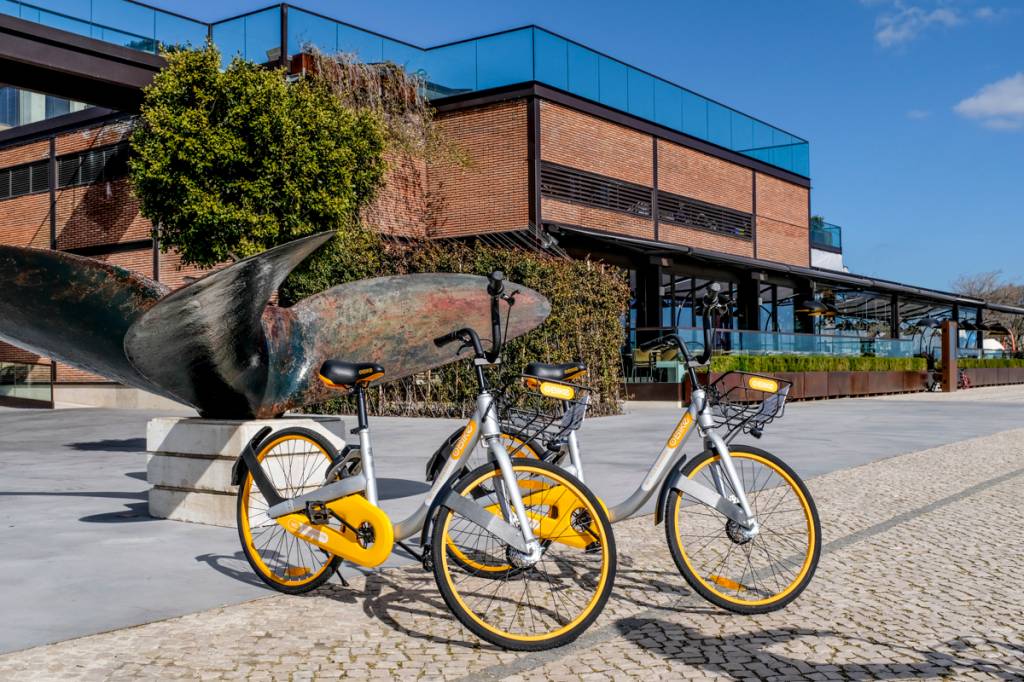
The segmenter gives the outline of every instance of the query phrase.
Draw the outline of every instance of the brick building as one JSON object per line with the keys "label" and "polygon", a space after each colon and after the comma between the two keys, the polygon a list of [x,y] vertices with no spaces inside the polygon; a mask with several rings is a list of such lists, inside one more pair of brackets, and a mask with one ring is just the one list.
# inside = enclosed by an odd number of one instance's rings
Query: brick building
{"label": "brick building", "polygon": [[[838,352],[870,342],[873,354],[912,355],[920,319],[953,319],[983,331],[985,311],[1024,315],[1023,309],[851,274],[843,265],[840,229],[812,218],[808,141],[546,30],[533,26],[425,49],[285,4],[208,24],[125,0],[90,0],[80,17],[26,4],[0,5],[0,145],[0,243],[64,250],[113,262],[174,287],[202,274],[159,250],[152,225],[142,217],[125,180],[126,137],[144,85],[163,62],[155,53],[158,44],[215,42],[225,56],[286,65],[310,43],[327,52],[353,52],[366,62],[392,61],[423,74],[443,128],[468,155],[469,165],[434,166],[395,157],[385,191],[365,217],[369,224],[388,234],[452,238],[503,235],[572,256],[603,259],[629,269],[634,298],[624,332],[624,369],[638,397],[675,397],[679,378],[635,351],[636,342],[670,330],[694,336],[701,323],[695,303],[714,281],[735,297],[738,312],[721,323],[725,349],[748,352]],[[59,364],[50,372],[66,400],[97,400],[102,379]],[[25,351],[0,343],[0,362],[47,362]],[[981,348],[983,332],[961,338],[962,345]]]}

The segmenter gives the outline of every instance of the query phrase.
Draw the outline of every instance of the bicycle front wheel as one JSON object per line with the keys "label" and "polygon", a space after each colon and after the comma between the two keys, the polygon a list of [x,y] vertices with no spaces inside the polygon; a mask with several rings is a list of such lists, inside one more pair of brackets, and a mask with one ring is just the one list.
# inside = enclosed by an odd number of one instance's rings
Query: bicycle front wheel
{"label": "bicycle front wheel", "polygon": [[[729,451],[760,529],[751,537],[740,525],[677,489],[669,496],[666,512],[666,534],[671,553],[680,572],[694,590],[707,600],[725,609],[742,614],[765,613],[781,609],[798,597],[813,577],[820,553],[820,523],[815,505],[805,485],[793,470],[773,454],[748,446]],[[685,465],[683,475],[714,490],[716,477],[723,482],[727,497],[735,497],[717,453],[706,451]]]}
{"label": "bicycle front wheel", "polygon": [[[542,543],[542,556],[534,564],[490,532],[443,506],[438,513],[430,539],[435,579],[445,602],[463,624],[482,639],[507,649],[533,651],[561,646],[578,638],[597,618],[611,593],[616,571],[616,551],[611,525],[599,501],[578,479],[548,463],[515,459],[512,466],[534,534]],[[453,490],[500,517],[508,491],[497,463],[483,465],[460,479]],[[513,512],[510,523],[518,524]]]}

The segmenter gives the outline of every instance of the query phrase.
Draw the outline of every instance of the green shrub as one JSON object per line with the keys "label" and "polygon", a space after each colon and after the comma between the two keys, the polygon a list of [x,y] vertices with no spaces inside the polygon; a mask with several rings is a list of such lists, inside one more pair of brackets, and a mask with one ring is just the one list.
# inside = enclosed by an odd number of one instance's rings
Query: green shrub
{"label": "green shrub", "polygon": [[289,84],[282,69],[270,69],[236,58],[223,72],[218,49],[208,44],[205,49],[166,52],[167,65],[145,89],[141,113],[131,137],[130,180],[142,214],[160,227],[160,243],[163,250],[176,249],[185,263],[211,267],[234,257],[249,256],[297,238],[326,230],[358,229],[360,210],[371,202],[384,178],[387,129],[378,113],[345,105],[321,79],[308,78]]}
{"label": "green shrub", "polygon": [[926,360],[922,358],[893,358],[862,356],[819,356],[785,355],[748,356],[742,355],[724,355],[713,357],[711,367],[712,372],[741,371],[755,373],[835,371],[922,371],[926,369]]}
{"label": "green shrub", "polygon": [[963,369],[980,368],[1009,368],[1024,367],[1024,359],[1016,358],[988,358],[984,359],[976,358],[958,358],[957,363],[958,367]]}

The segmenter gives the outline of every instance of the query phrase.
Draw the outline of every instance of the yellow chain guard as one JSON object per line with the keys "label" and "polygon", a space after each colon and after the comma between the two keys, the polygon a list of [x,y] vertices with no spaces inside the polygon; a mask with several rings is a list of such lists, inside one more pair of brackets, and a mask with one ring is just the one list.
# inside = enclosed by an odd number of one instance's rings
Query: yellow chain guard
{"label": "yellow chain guard", "polygon": [[364,567],[374,567],[383,563],[392,552],[394,544],[394,532],[392,523],[386,513],[372,504],[359,493],[329,502],[326,506],[353,527],[358,528],[365,522],[373,528],[375,538],[373,544],[367,548],[363,548],[352,531],[346,528],[339,530],[328,525],[311,524],[305,513],[294,513],[275,519],[285,530],[299,538],[346,560]]}

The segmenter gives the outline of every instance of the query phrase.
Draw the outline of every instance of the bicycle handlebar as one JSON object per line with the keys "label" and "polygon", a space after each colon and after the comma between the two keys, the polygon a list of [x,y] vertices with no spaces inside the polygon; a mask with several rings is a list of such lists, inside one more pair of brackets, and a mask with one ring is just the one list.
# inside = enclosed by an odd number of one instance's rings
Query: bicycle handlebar
{"label": "bicycle handlebar", "polygon": [[702,298],[703,306],[702,316],[703,320],[704,347],[699,357],[694,359],[683,339],[676,334],[668,334],[640,344],[638,348],[645,351],[656,347],[669,345],[674,346],[682,353],[687,363],[695,363],[700,366],[706,365],[710,361],[712,353],[712,333],[711,314],[713,310],[726,308],[730,303],[727,299],[723,301],[720,297],[721,286],[716,282],[712,282],[709,288],[709,292]]}
{"label": "bicycle handlebar", "polygon": [[461,341],[464,345],[472,346],[475,357],[494,363],[500,356],[502,348],[502,331],[499,304],[500,300],[505,300],[510,306],[514,304],[516,291],[506,296],[504,284],[505,280],[503,271],[497,270],[488,275],[487,292],[490,298],[490,313],[492,333],[491,350],[487,353],[483,348],[482,343],[478,334],[474,329],[466,327],[434,339],[435,346],[443,347],[455,341]]}

